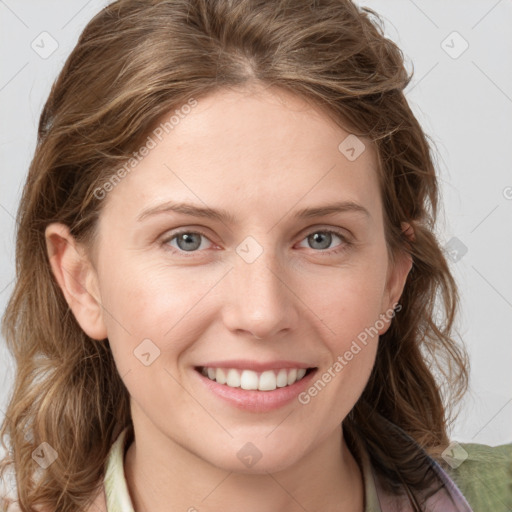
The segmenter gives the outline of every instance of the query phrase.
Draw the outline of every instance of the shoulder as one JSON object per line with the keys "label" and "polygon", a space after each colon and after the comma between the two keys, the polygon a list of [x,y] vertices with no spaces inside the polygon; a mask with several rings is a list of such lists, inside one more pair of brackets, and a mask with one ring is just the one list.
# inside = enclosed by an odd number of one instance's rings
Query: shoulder
{"label": "shoulder", "polygon": [[[85,508],[85,512],[107,512],[106,498],[105,495],[104,488],[103,485],[98,493],[94,498],[89,506]],[[11,497],[4,496],[0,496],[0,512],[22,512],[18,502]],[[48,508],[48,511],[41,507],[33,507],[40,512],[51,512]]]}
{"label": "shoulder", "polygon": [[17,493],[15,476],[11,468],[10,468],[0,475],[0,512],[19,512],[20,510],[17,499],[18,499]]}
{"label": "shoulder", "polygon": [[96,496],[90,506],[86,508],[86,512],[107,512],[107,508],[105,490],[103,484],[100,491]]}
{"label": "shoulder", "polygon": [[512,443],[502,445],[494,447],[482,444],[468,443],[453,443],[453,448],[445,456],[445,469],[457,485],[475,512],[485,511],[502,512],[512,510]]}
{"label": "shoulder", "polygon": [[0,496],[0,512],[21,512],[21,510],[16,502],[10,499],[3,496]]}

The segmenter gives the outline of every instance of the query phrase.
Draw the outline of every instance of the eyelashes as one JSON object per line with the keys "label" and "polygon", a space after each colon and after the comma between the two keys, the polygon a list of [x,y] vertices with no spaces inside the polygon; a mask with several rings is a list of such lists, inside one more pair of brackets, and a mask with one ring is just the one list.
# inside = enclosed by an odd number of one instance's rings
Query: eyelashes
{"label": "eyelashes", "polygon": [[[167,236],[161,242],[165,249],[176,255],[187,257],[193,257],[198,253],[202,253],[205,249],[202,238],[206,239],[211,244],[213,244],[205,233],[199,230],[195,230],[187,229],[174,232]],[[353,245],[341,231],[330,228],[326,229],[316,229],[311,231],[299,241],[302,242],[306,241],[306,244],[311,244],[320,243],[321,246],[327,239],[328,247],[338,237],[342,242],[333,248],[325,247],[317,248],[309,246],[305,247],[323,256],[336,255],[348,250]],[[319,241],[315,235],[323,235],[323,240],[321,236]],[[191,249],[189,250],[182,248],[187,245]],[[176,240],[176,246],[169,245]],[[182,247],[178,246],[181,241]]]}
{"label": "eyelashes", "polygon": [[[340,252],[345,250],[350,244],[346,237],[340,232],[336,230],[330,229],[316,229],[308,234],[303,240],[309,240],[312,236],[320,233],[329,235],[328,240],[332,241],[332,235],[333,235],[341,239],[342,243],[334,249],[322,248],[315,252],[325,253],[330,254],[337,254]],[[315,248],[309,247],[311,249],[315,250]]]}

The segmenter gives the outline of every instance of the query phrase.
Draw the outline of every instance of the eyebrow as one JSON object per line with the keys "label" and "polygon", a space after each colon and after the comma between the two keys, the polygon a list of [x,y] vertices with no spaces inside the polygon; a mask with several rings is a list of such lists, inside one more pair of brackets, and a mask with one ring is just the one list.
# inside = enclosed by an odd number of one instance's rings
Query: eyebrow
{"label": "eyebrow", "polygon": [[[168,201],[162,204],[146,209],[137,217],[137,221],[141,221],[148,217],[160,214],[173,212],[185,215],[212,219],[225,223],[236,223],[236,218],[229,212],[223,209],[215,209],[207,207],[203,207],[192,204]],[[306,219],[348,212],[360,214],[366,217],[371,218],[369,211],[361,205],[352,201],[340,201],[319,206],[306,208],[299,210],[295,213],[294,217],[298,219]]]}

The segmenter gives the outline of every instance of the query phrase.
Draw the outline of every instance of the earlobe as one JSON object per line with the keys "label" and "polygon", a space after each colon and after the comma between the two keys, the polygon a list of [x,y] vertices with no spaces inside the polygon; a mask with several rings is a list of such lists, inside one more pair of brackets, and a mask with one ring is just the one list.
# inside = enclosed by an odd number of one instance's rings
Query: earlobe
{"label": "earlobe", "polygon": [[66,225],[59,223],[51,223],[45,230],[46,243],[49,259],[53,274],[65,298],[77,321],[86,334],[93,339],[101,340],[107,337],[106,327],[103,320],[103,309],[101,305],[97,283],[97,275],[83,248],[78,245]]}

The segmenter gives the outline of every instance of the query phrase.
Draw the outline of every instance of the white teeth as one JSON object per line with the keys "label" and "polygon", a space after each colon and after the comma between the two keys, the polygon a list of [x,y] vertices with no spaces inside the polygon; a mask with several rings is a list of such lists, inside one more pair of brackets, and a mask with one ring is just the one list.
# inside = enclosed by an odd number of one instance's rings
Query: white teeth
{"label": "white teeth", "polygon": [[219,368],[217,368],[216,371],[215,379],[218,383],[222,384],[226,384],[226,375],[223,369]]}
{"label": "white teeth", "polygon": [[271,370],[263,372],[260,377],[259,382],[258,389],[262,391],[266,391],[275,390],[277,386],[275,373]]}
{"label": "white teeth", "polygon": [[229,369],[227,373],[227,375],[226,384],[231,387],[240,387],[241,381],[240,373],[237,370],[233,369]]}
{"label": "white teeth", "polygon": [[286,369],[281,369],[277,375],[277,377],[276,381],[277,387],[284,387],[288,385],[288,378]]}
{"label": "white teeth", "polygon": [[294,383],[297,379],[297,370],[295,369],[293,369],[288,372],[287,384],[290,385]]}
{"label": "white teeth", "polygon": [[244,370],[241,375],[240,381],[241,383],[240,388],[247,390],[257,390],[259,381],[258,375],[256,372],[248,370]]}
{"label": "white teeth", "polygon": [[268,370],[260,373],[250,370],[241,370],[235,369],[203,367],[201,373],[210,379],[234,388],[240,387],[245,390],[273,391],[273,390],[291,385],[305,376],[307,370],[304,368],[300,368],[272,370]]}

